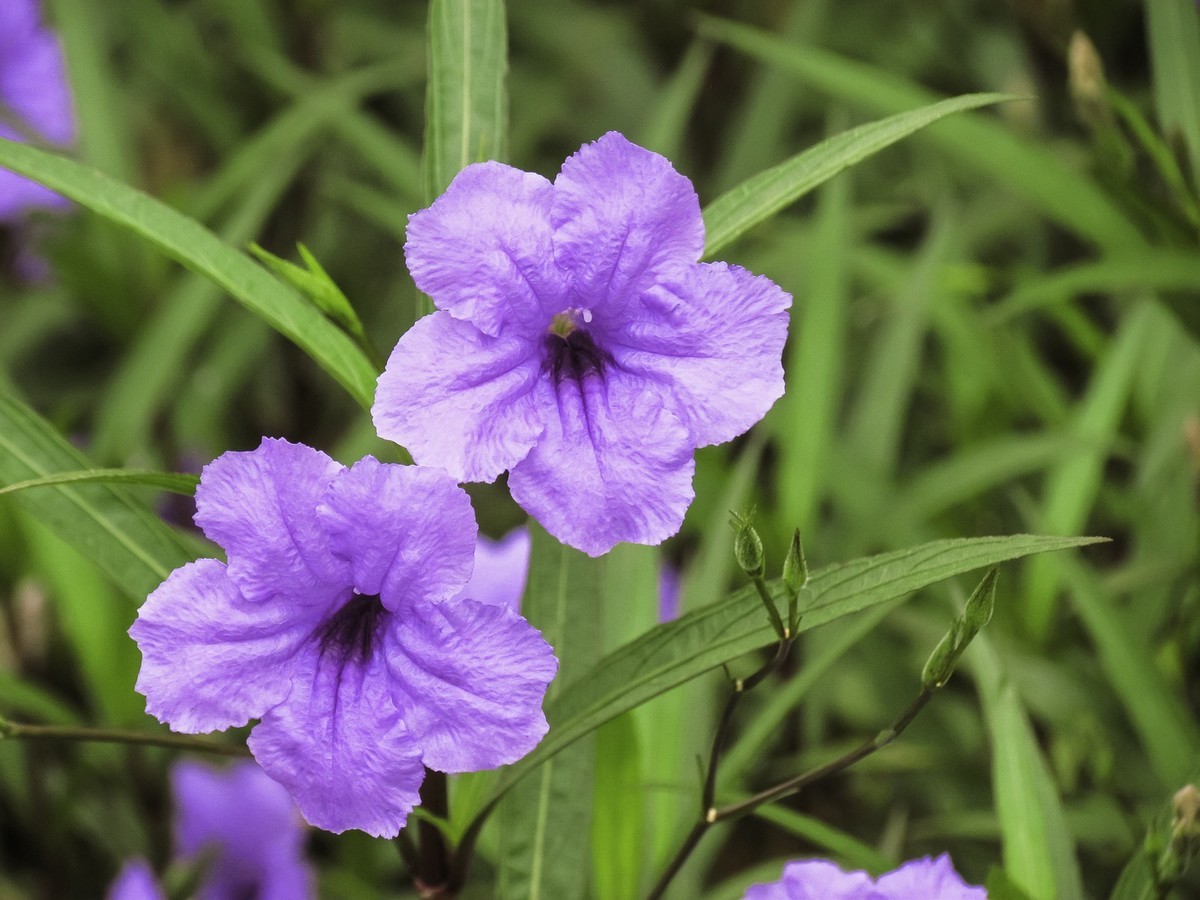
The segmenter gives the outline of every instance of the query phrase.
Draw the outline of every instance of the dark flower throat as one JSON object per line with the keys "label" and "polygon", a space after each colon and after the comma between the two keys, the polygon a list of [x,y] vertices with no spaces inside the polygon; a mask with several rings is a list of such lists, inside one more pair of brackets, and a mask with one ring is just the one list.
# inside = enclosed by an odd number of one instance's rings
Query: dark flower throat
{"label": "dark flower throat", "polygon": [[576,327],[564,335],[549,330],[544,337],[545,354],[542,369],[550,373],[557,386],[565,379],[570,379],[581,385],[585,377],[592,374],[603,377],[606,366],[612,361],[611,356],[597,345],[585,329]]}
{"label": "dark flower throat", "polygon": [[374,651],[381,618],[387,613],[378,594],[372,595],[356,594],[314,632],[322,657],[328,652],[344,662],[353,660],[362,663],[369,659]]}

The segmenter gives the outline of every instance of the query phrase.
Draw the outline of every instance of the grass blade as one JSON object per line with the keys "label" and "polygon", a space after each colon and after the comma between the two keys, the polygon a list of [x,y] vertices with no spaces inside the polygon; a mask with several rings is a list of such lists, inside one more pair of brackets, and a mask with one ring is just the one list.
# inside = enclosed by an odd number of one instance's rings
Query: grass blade
{"label": "grass blade", "polygon": [[130,229],[190,269],[208,277],[253,312],[301,347],[366,409],[372,402],[377,373],[351,339],[325,319],[321,314],[242,253],[228,246],[202,225],[155,199],[76,162],[18,143],[0,139],[0,164],[59,192],[109,220]]}
{"label": "grass blade", "polygon": [[986,93],[966,95],[937,102],[852,129],[828,139],[780,164],[752,177],[715,200],[703,210],[707,239],[703,256],[708,258],[754,227],[847,168],[873,155],[939,120],[956,113],[1000,102],[1021,99],[1009,94]]}

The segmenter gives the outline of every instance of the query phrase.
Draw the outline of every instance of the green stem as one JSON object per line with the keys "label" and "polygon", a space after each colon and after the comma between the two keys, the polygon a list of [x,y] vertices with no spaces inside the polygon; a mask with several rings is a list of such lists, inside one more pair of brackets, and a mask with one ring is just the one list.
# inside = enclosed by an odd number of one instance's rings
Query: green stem
{"label": "green stem", "polygon": [[249,756],[249,750],[243,745],[227,744],[184,735],[160,734],[112,729],[101,729],[23,724],[0,719],[0,739],[39,740],[53,740],[109,743],[154,746],[178,750],[188,750],[234,756]]}
{"label": "green stem", "polygon": [[764,579],[761,574],[751,578],[767,612],[777,636],[782,641],[792,638],[791,628],[785,627]]}

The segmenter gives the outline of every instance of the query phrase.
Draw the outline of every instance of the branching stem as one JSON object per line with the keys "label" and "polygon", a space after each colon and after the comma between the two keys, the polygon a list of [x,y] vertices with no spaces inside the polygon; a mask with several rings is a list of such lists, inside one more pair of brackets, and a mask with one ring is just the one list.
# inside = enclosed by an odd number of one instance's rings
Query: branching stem
{"label": "branching stem", "polygon": [[717,730],[706,779],[702,807],[699,818],[649,895],[647,900],[658,900],[695,849],[708,829],[717,823],[741,817],[764,805],[800,791],[811,783],[842,771],[890,744],[906,729],[933,696],[935,688],[926,687],[889,727],[855,749],[824,765],[782,782],[743,800],[723,807],[716,807],[714,800],[719,749],[732,718],[732,710],[742,693],[762,680],[782,662],[792,641],[781,641],[775,658],[744,682],[735,682],[735,689],[726,704]]}

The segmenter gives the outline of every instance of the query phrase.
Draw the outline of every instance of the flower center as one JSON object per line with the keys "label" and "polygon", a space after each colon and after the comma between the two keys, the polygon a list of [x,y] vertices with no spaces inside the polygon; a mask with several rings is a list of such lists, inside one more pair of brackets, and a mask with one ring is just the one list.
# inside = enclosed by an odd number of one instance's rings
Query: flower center
{"label": "flower center", "polygon": [[545,355],[542,370],[550,372],[557,386],[566,378],[581,384],[588,374],[603,376],[606,365],[611,361],[611,356],[598,345],[584,326],[592,320],[590,309],[571,309],[554,316],[544,338]]}
{"label": "flower center", "polygon": [[380,621],[387,612],[378,595],[362,595],[357,593],[314,632],[322,656],[327,652],[333,654],[343,663],[349,661],[366,662],[373,654]]}

